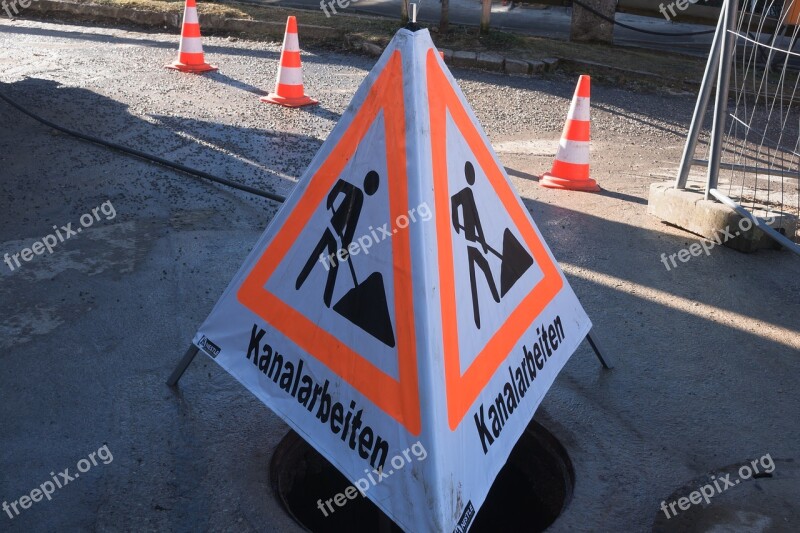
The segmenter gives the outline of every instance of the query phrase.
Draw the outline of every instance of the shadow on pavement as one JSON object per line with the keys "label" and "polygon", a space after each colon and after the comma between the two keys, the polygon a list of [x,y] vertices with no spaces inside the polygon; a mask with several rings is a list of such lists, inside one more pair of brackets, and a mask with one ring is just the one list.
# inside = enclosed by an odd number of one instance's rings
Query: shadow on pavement
{"label": "shadow on pavement", "polygon": [[[63,86],[56,81],[28,78],[11,84],[0,84],[3,92],[24,107],[62,126],[132,148],[248,185],[269,190],[278,186],[280,195],[293,187],[300,174],[296,170],[308,163],[285,157],[295,151],[314,153],[321,144],[321,140],[304,135],[266,129],[239,127],[191,118],[156,115],[149,115],[165,127],[160,127],[129,113],[127,106],[90,90]],[[209,147],[217,153],[216,158],[208,159]],[[115,157],[129,158],[116,152],[107,151]],[[61,105],[57,102],[69,102],[71,105]],[[203,146],[198,139],[211,146]],[[293,165],[284,164],[291,159]],[[254,105],[264,105],[255,100]],[[53,131],[42,125],[45,130]]]}

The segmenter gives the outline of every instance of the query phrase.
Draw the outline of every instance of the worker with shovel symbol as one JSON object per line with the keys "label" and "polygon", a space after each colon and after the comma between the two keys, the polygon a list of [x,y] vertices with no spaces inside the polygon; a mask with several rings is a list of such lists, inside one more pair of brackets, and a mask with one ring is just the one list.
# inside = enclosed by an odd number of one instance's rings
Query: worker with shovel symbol
{"label": "worker with shovel symbol", "polygon": [[[480,330],[481,322],[477,289],[476,268],[482,272],[494,301],[498,304],[511,288],[533,263],[533,259],[508,228],[503,231],[503,253],[499,252],[487,243],[472,189],[475,182],[475,170],[473,164],[467,160],[464,169],[465,176],[468,186],[451,197],[451,213],[453,226],[457,234],[463,235],[467,242],[467,251],[474,320],[476,327]],[[490,253],[494,255],[501,261],[500,291],[499,293],[486,255]]]}
{"label": "worker with shovel symbol", "polygon": [[352,323],[392,348],[395,344],[382,275],[378,271],[371,274],[360,284],[348,248],[353,241],[364,201],[364,192],[369,196],[373,196],[380,186],[380,178],[377,172],[371,171],[365,175],[362,189],[340,178],[328,194],[326,208],[331,214],[329,223],[296,280],[295,287],[297,291],[303,286],[321,255],[326,251],[330,261],[323,296],[323,303],[330,309],[340,262],[347,262],[354,286],[332,307],[335,311]]}

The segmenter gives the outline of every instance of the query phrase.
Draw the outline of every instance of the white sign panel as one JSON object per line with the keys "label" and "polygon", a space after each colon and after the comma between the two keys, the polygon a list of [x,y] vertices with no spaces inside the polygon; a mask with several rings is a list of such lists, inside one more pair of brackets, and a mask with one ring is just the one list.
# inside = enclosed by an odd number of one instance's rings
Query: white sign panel
{"label": "white sign panel", "polygon": [[405,531],[467,531],[501,468],[550,386],[591,325],[426,31],[400,30],[356,94],[345,113],[196,336],[194,342],[295,429]]}

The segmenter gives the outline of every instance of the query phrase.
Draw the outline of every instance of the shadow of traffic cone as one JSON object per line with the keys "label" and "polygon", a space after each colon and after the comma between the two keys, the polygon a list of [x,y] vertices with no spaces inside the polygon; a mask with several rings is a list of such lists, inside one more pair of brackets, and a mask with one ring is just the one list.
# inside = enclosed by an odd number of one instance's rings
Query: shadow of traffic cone
{"label": "shadow of traffic cone", "polygon": [[297,25],[295,16],[288,16],[276,84],[275,91],[260,99],[261,101],[291,107],[299,107],[318,103],[318,101],[307,96],[304,92],[301,61]]}
{"label": "shadow of traffic cone", "polygon": [[200,73],[218,70],[217,67],[206,63],[204,59],[204,54],[201,41],[200,27],[198,19],[196,4],[196,0],[186,0],[178,59],[165,67],[168,68],[190,73]]}
{"label": "shadow of traffic cone", "polygon": [[585,191],[601,191],[596,181],[589,177],[590,159],[590,77],[586,75],[581,75],[569,109],[567,119],[551,171],[542,175],[539,181],[540,186],[551,188]]}

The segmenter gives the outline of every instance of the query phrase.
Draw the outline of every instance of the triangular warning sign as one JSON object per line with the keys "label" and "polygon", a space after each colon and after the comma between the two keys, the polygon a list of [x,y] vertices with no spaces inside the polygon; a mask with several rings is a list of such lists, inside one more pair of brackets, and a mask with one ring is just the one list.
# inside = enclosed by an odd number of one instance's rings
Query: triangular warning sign
{"label": "triangular warning sign", "polygon": [[[406,531],[467,531],[511,450],[558,373],[592,326],[499,162],[464,97],[434,47],[427,30],[400,29],[287,200],[195,337],[195,343],[285,420],[360,488],[367,483],[366,495]],[[318,502],[308,502],[313,513]]]}
{"label": "triangular warning sign", "polygon": [[433,49],[425,56],[431,127],[432,161],[438,248],[440,253],[442,327],[444,331],[444,354],[450,428],[455,429],[477,397],[534,321],[562,288],[562,276],[505,173],[462,96],[457,93]]}
{"label": "triangular warning sign", "polygon": [[349,116],[343,118],[302,179],[304,190],[295,192],[296,201],[281,224],[236,293],[239,302],[374,403],[415,435],[421,431],[412,305],[409,230],[391,222],[409,213],[401,59],[397,52],[376,77],[360,103]]}

